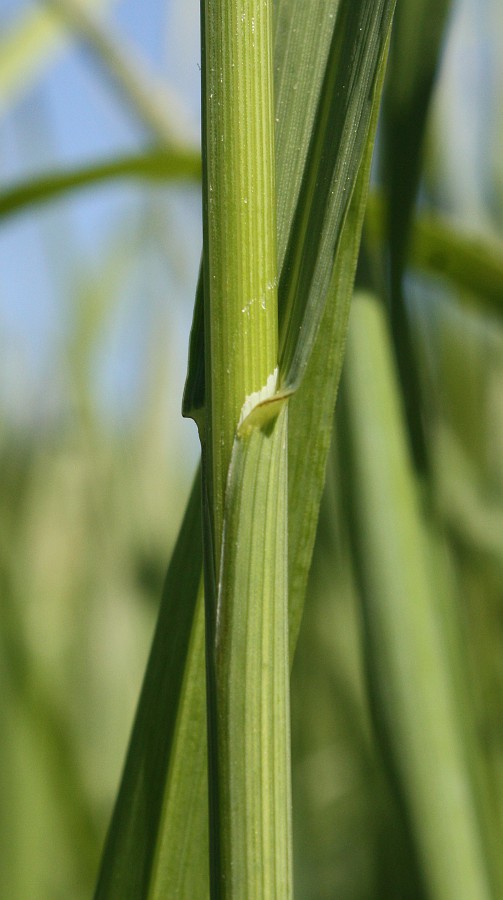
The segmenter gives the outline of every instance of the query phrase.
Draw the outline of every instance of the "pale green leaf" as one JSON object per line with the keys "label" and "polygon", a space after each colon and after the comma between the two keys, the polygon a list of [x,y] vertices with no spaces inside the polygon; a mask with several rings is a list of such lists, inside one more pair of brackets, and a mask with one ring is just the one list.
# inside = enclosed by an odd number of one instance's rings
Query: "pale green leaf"
{"label": "pale green leaf", "polygon": [[446,598],[447,579],[434,571],[427,524],[407,443],[396,373],[383,307],[375,297],[358,294],[353,303],[344,374],[345,448],[344,468],[349,487],[357,574],[362,590],[366,658],[380,730],[384,735],[412,824],[429,896],[438,900],[482,900],[493,896],[469,755],[470,698],[462,694],[456,671],[462,668],[462,660],[453,661],[453,622],[447,620],[455,611]]}
{"label": "pale green leaf", "polygon": [[193,628],[187,653],[187,661],[179,704],[176,732],[173,738],[158,830],[147,897],[151,900],[163,900],[168,896],[181,897],[191,896],[203,899],[209,894],[208,794],[206,718],[204,602],[201,589],[196,608]]}
{"label": "pale green leaf", "polygon": [[[57,16],[49,10],[41,6],[29,7],[18,15],[5,31],[0,42],[0,112],[18,100],[20,96],[36,82],[43,70],[53,62],[56,54],[67,45],[71,37]],[[113,0],[80,0],[89,8],[106,8],[112,5]]]}
{"label": "pale green leaf", "polygon": [[107,24],[95,16],[82,0],[45,0],[46,5],[57,14],[73,35],[85,45],[121,97],[135,115],[161,144],[181,149],[188,143],[194,143],[195,135],[188,121],[183,105],[173,91],[150,72],[145,62],[140,56],[136,47],[117,35]]}

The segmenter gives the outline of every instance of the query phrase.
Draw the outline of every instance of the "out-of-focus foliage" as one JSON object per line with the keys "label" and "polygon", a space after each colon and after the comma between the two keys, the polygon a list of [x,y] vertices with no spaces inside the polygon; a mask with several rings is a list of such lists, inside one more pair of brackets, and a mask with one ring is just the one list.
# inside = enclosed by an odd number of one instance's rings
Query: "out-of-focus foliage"
{"label": "out-of-focus foliage", "polygon": [[[192,292],[192,259],[197,259],[197,246],[188,252],[179,245],[187,222],[174,234],[179,197],[146,188],[129,200],[129,222],[112,201],[108,222],[97,209],[98,243],[88,252],[93,226],[83,205],[29,214],[16,225],[5,219],[0,238],[2,260],[15,253],[16,277],[3,266],[1,319],[2,377],[0,424],[0,574],[1,617],[0,718],[2,729],[0,757],[0,896],[15,898],[88,897],[92,891],[103,839],[115,793],[167,565],[190,485],[195,452],[178,425],[186,352],[179,339],[186,340],[189,309],[182,311],[179,297]],[[13,8],[3,35],[1,75],[3,130],[20,155],[14,162],[6,149],[4,162],[19,183],[47,167],[61,171],[60,148],[52,143],[51,85],[44,78],[59,66],[65,71],[64,49],[98,84],[103,76],[89,66],[66,27],[39,5]],[[31,301],[16,308],[24,261],[40,269]],[[57,312],[37,334],[39,309],[52,310]],[[25,136],[38,124],[40,144],[38,152]],[[87,103],[96,102],[92,84],[87,90]],[[106,98],[113,113],[118,102],[110,93]],[[198,171],[197,157],[190,147],[192,170]],[[28,346],[37,348],[33,359],[26,358]],[[40,179],[42,193],[51,182]],[[144,153],[142,128],[138,151]],[[78,246],[83,232],[86,248]]]}
{"label": "out-of-focus foliage", "polygon": [[[192,465],[176,402],[165,403],[170,382],[183,383],[185,350],[178,335],[187,335],[190,309],[180,312],[176,299],[196,277],[180,270],[179,195],[147,191],[135,209],[133,226],[116,216],[91,263],[60,207],[56,215],[33,212],[33,226],[53,267],[50,291],[62,299],[47,384],[37,395],[54,394],[58,399],[20,411],[5,395],[0,415],[0,722],[0,896],[15,900],[89,897],[119,776],[165,571],[189,487]],[[477,281],[477,242],[489,236],[496,272],[503,217],[501,154],[489,158],[489,148],[501,142],[497,73],[503,40],[503,25],[498,4],[488,5],[487,21],[470,26],[477,4],[453,3],[427,127],[419,188],[421,206],[452,216],[464,237],[467,263],[463,278],[463,243],[454,244],[455,276],[430,231],[406,270],[401,285],[419,380],[417,413],[427,439],[429,470],[420,485],[428,512],[442,538],[442,568],[460,620],[463,673],[475,713],[474,755],[482,807],[491,826],[488,844],[501,845],[503,798],[503,655],[503,331],[497,312],[498,281],[491,281],[491,306],[487,302],[487,280]],[[361,623],[361,582],[350,522],[343,410],[337,409],[333,451],[293,678],[294,797],[296,894],[300,898],[396,898],[424,896],[413,832],[404,828],[404,816],[374,724]],[[29,31],[26,48],[15,46],[16,80],[2,82],[2,115],[14,115],[21,97],[44,97],[44,70],[53,60],[45,26]],[[134,396],[113,415],[100,399],[107,376],[103,359],[115,353],[128,373],[143,365]],[[362,262],[362,279],[379,292],[386,283],[386,250],[369,239]],[[457,52],[475,72],[484,59],[490,86],[474,100],[455,63]],[[129,304],[129,328],[143,333],[140,350],[126,341],[120,323]],[[36,147],[25,147],[30,176],[38,174]],[[446,92],[453,91],[452,111],[465,102],[463,116],[446,115]],[[19,41],[24,21],[11,14],[9,34]],[[481,128],[483,118],[486,154],[474,143]],[[33,325],[26,320],[27,345],[33,345]],[[50,116],[42,111],[37,118],[50,131]],[[7,346],[3,360],[17,355]],[[134,120],[134,96],[127,114]],[[13,227],[5,218],[3,236]]]}

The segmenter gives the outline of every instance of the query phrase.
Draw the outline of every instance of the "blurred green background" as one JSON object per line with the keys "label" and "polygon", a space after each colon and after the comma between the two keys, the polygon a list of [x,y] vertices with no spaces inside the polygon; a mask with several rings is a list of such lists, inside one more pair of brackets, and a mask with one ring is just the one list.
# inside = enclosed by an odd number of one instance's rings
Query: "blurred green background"
{"label": "blurred green background", "polygon": [[[0,897],[40,900],[89,897],[121,768],[166,569],[197,460],[196,429],[179,415],[191,314],[201,245],[198,185],[143,183],[130,180],[77,193],[0,218],[0,875]],[[309,898],[415,897],[414,871],[400,816],[373,733],[364,676],[358,582],[345,509],[343,424],[339,410],[305,615],[293,675],[294,803],[297,896]],[[50,15],[44,3],[0,0],[0,190],[33,175],[140,152],[170,132],[186,146],[198,146],[198,0],[89,2],[109,43],[104,48],[71,19],[72,4],[64,2],[65,22]],[[492,800],[495,834],[501,836],[503,801],[503,291],[489,309],[477,292],[411,269],[404,282],[432,463],[432,488],[461,617],[467,674],[474,703],[483,776]],[[497,0],[460,0],[452,5],[429,117],[419,206],[441,211],[463,233],[489,242],[500,265],[503,218],[503,13]],[[110,63],[110,46],[132,69],[136,82],[155,103],[150,111]]]}

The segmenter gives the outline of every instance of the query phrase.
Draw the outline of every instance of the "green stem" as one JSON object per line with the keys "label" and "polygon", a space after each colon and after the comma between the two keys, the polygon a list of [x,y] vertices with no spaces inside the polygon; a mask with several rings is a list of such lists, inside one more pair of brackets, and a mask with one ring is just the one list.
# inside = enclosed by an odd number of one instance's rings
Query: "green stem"
{"label": "green stem", "polygon": [[287,540],[287,410],[274,403],[276,416],[247,416],[259,403],[275,394],[278,361],[276,214],[274,171],[274,121],[272,49],[272,0],[206,0],[202,4],[203,94],[204,313],[206,388],[204,421],[200,421],[205,475],[205,591],[206,595],[211,875],[211,896],[232,898],[291,896],[291,820],[289,739]]}
{"label": "green stem", "polygon": [[235,433],[245,399],[264,387],[277,366],[277,275],[274,177],[274,129],[272,59],[272,3],[267,0],[207,0],[203,5],[203,173],[205,249],[206,339],[206,382],[209,388],[208,449],[211,460],[211,489],[218,560],[225,487]]}
{"label": "green stem", "polygon": [[284,406],[271,429],[255,429],[240,441],[234,453],[227,492],[225,526],[218,600],[218,614],[215,651],[218,692],[218,747],[219,781],[218,787],[221,867],[220,883],[212,896],[240,900],[251,898],[290,898],[292,889],[291,864],[291,824],[289,714],[289,682],[287,608],[287,448],[288,409]]}

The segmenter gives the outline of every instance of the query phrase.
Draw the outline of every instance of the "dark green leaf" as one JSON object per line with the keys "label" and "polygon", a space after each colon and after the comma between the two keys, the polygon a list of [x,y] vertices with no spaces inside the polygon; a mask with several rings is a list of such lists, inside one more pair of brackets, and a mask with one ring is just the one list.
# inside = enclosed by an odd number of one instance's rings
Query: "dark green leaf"
{"label": "dark green leaf", "polygon": [[[180,701],[197,597],[201,582],[202,556],[200,510],[200,477],[197,475],[179,536],[167,574],[160,611],[120,788],[105,847],[96,893],[97,898],[137,899],[148,895],[159,836],[159,829]],[[196,737],[198,747],[205,742],[204,720],[203,729]]]}

